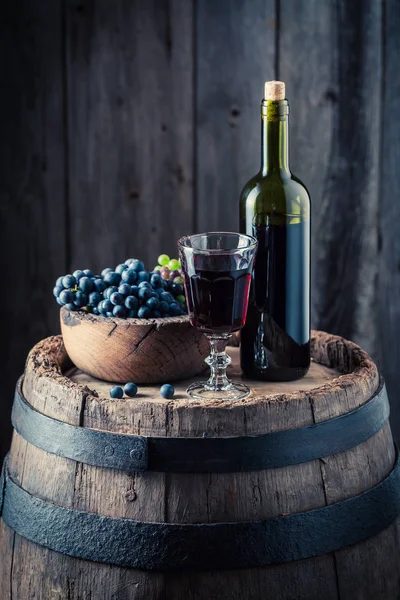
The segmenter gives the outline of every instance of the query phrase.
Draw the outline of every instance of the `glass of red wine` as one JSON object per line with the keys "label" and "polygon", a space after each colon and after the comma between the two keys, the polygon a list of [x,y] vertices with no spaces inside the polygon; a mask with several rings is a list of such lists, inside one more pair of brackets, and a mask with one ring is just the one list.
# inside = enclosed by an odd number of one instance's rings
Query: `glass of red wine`
{"label": "glass of red wine", "polygon": [[256,239],[247,235],[225,232],[211,232],[182,237],[178,242],[179,255],[181,260],[190,320],[192,325],[204,333],[210,342],[211,352],[205,362],[209,365],[211,372],[208,381],[192,383],[186,391],[192,397],[202,399],[237,400],[244,398],[249,394],[249,388],[241,382],[232,382],[227,378],[226,370],[231,361],[230,357],[226,354],[226,345],[230,336],[244,326],[246,317],[252,269],[257,247]]}

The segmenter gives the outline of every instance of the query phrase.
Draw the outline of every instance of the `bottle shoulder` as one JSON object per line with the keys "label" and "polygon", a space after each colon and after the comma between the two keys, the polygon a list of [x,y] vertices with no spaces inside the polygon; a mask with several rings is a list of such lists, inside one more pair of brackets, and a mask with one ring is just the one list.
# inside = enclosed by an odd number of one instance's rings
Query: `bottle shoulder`
{"label": "bottle shoulder", "polygon": [[252,213],[271,213],[291,215],[302,215],[303,219],[308,219],[310,215],[310,197],[306,186],[294,175],[290,174],[286,177],[282,177],[280,173],[273,173],[266,175],[258,173],[245,184],[240,197],[241,210],[248,213],[249,209]]}

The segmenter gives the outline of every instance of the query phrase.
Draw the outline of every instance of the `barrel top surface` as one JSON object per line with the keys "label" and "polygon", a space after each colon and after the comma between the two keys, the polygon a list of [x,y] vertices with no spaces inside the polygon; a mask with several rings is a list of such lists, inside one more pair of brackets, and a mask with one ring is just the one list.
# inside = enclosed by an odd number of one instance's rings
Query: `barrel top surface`
{"label": "barrel top surface", "polygon": [[[25,372],[24,393],[33,406],[51,416],[75,424],[77,411],[82,413],[81,424],[90,427],[140,435],[201,436],[206,430],[209,435],[253,435],[309,425],[347,412],[366,402],[378,388],[379,376],[376,366],[367,354],[355,344],[339,337],[315,330],[312,335],[311,350],[313,360],[309,373],[302,379],[291,382],[275,383],[246,380],[252,392],[246,399],[239,401],[202,401],[191,399],[185,392],[187,386],[192,380],[182,381],[174,384],[176,391],[174,399],[166,400],[159,395],[159,386],[140,386],[138,395],[132,399],[110,399],[109,392],[112,384],[94,378],[75,368],[68,359],[61,335],[47,338],[35,346],[29,354]],[[233,359],[229,374],[231,378],[240,378],[239,349],[231,347],[227,351]]]}
{"label": "barrel top surface", "polygon": [[[275,396],[281,396],[283,392],[287,394],[295,394],[299,392],[310,392],[342,375],[339,369],[326,367],[312,360],[310,369],[306,376],[299,380],[282,383],[278,382],[265,382],[243,378],[240,367],[240,352],[238,347],[228,347],[228,355],[232,358],[232,363],[227,369],[228,376],[231,380],[242,381],[250,387],[250,395],[248,399],[264,396],[271,399]],[[119,384],[112,383],[94,378],[76,367],[64,371],[64,375],[72,381],[80,385],[89,387],[90,389],[95,390],[100,398],[108,399],[111,386]],[[199,404],[198,400],[193,399],[186,394],[187,387],[194,381],[207,379],[208,373],[206,372],[196,377],[179,381],[173,384],[175,389],[174,402],[182,401],[194,404]],[[160,385],[140,385],[136,400],[140,398],[155,401],[160,399]],[[122,387],[127,382],[119,382]]]}

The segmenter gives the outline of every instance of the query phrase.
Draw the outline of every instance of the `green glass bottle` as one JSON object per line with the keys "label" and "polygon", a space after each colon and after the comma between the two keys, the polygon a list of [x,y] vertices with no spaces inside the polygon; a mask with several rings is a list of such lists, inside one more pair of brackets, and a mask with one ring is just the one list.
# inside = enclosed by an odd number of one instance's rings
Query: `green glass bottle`
{"label": "green glass bottle", "polygon": [[254,268],[246,323],[241,333],[241,366],[245,376],[268,381],[287,381],[302,377],[307,373],[310,363],[310,199],[306,188],[289,170],[288,123],[289,104],[285,98],[285,86],[283,82],[272,81],[265,84],[264,98],[261,104],[262,132],[262,159],[260,172],[247,182],[241,194],[240,203],[240,232],[252,235],[258,239],[258,248]]}

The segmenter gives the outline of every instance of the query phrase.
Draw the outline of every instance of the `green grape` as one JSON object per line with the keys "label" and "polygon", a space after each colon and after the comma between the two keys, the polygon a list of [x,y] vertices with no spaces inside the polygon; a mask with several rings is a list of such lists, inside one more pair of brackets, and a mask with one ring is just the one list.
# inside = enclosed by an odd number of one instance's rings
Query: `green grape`
{"label": "green grape", "polygon": [[180,295],[176,297],[176,299],[179,303],[184,304],[186,299],[184,295]]}
{"label": "green grape", "polygon": [[155,266],[153,270],[156,271],[160,271],[162,268],[162,266],[160,265],[156,265],[158,266]]}
{"label": "green grape", "polygon": [[179,276],[174,278],[174,283],[178,283],[183,285],[184,283],[184,281],[182,277]]}
{"label": "green grape", "polygon": [[161,254],[158,258],[158,261],[159,265],[163,266],[167,266],[170,261],[170,257],[169,256],[165,254]]}
{"label": "green grape", "polygon": [[172,259],[168,262],[168,266],[170,270],[175,271],[173,270],[177,270],[180,268],[180,264],[178,260],[176,259]]}

